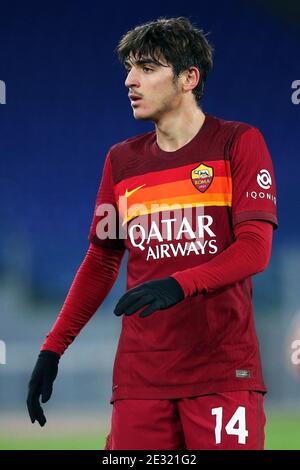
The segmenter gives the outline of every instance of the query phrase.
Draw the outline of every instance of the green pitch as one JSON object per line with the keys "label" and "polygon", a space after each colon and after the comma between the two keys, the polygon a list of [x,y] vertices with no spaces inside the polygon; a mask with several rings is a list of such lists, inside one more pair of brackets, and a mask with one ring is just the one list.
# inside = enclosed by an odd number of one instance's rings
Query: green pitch
{"label": "green pitch", "polygon": [[98,450],[104,448],[105,438],[104,434],[101,436],[93,434],[89,435],[79,435],[75,437],[65,436],[58,436],[55,438],[48,438],[46,439],[42,437],[33,439],[29,437],[24,436],[24,438],[10,439],[6,439],[2,436],[0,436],[0,450],[49,450]]}
{"label": "green pitch", "polygon": [[[4,436],[2,429],[0,432],[0,449],[14,449],[18,450],[27,449],[32,449],[36,450],[41,449],[53,449],[78,450],[85,449],[89,450],[98,449],[103,449],[105,441],[105,434],[99,435],[95,433],[71,436],[59,434],[55,437],[47,438],[43,436],[42,431],[39,437],[22,436],[18,435],[14,438],[11,436]],[[273,415],[268,417],[268,423],[266,431],[266,444],[265,448],[270,450],[281,449],[300,449],[300,415],[296,416],[290,415]]]}

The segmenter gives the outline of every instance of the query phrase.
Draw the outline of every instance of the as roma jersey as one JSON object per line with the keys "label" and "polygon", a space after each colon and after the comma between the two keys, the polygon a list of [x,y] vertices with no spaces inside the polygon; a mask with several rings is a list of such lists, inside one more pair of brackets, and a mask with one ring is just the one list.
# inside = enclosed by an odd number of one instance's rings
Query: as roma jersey
{"label": "as roma jersey", "polygon": [[[107,154],[89,237],[92,243],[128,252],[127,290],[143,282],[168,276],[173,273],[206,263],[234,243],[234,224],[251,219],[265,220],[277,227],[275,181],[272,162],[261,132],[256,128],[243,123],[222,120],[206,113],[204,123],[195,138],[175,152],[164,152],[157,144],[155,130],[114,145]],[[251,277],[213,292],[189,297],[171,308],[155,312],[149,317],[139,318],[140,311],[130,316],[123,315],[121,332],[114,364],[111,404],[116,399],[179,398],[235,390],[253,390],[266,391],[262,373],[258,342],[253,317]]]}

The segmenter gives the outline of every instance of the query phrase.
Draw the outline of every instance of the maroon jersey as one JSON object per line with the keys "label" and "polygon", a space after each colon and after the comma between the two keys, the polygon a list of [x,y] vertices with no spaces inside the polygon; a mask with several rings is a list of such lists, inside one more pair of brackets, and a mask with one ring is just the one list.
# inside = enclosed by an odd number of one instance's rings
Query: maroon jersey
{"label": "maroon jersey", "polygon": [[[233,226],[240,222],[253,219],[265,220],[277,227],[275,181],[271,158],[261,133],[257,128],[238,122],[221,120],[206,113],[203,126],[192,140],[177,151],[167,152],[158,147],[154,130],[112,146],[106,158],[103,175],[97,198],[95,212],[88,239],[97,245],[128,251],[127,290],[149,280],[162,278],[209,261],[231,245],[234,240]],[[189,297],[169,309],[158,311],[146,318],[140,318],[138,313],[122,317],[122,328],[114,365],[111,403],[118,398],[176,398],[236,390],[266,390],[262,375],[259,347],[254,325],[251,277],[213,292]],[[117,212],[119,219],[110,233],[107,225],[109,209],[102,213],[101,204],[110,204]],[[106,239],[102,233],[105,229],[109,235]]]}

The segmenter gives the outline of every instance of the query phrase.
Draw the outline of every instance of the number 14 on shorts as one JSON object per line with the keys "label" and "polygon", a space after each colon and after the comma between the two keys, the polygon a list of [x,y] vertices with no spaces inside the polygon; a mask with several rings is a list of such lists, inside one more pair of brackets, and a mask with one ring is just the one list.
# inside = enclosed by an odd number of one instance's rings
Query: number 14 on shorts
{"label": "number 14 on shorts", "polygon": [[[244,406],[239,406],[225,426],[225,432],[229,435],[236,435],[238,440],[238,444],[246,444],[246,440],[248,436],[248,431],[246,428],[246,410]],[[215,444],[221,444],[222,433],[223,427],[225,423],[223,423],[223,407],[219,407],[215,408],[212,408],[211,413],[214,416],[216,416],[215,433]]]}

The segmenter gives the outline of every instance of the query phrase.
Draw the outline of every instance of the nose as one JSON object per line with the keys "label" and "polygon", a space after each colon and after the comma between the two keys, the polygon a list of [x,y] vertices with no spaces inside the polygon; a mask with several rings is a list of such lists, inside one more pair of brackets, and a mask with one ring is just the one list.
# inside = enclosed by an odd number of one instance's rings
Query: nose
{"label": "nose", "polygon": [[134,87],[132,86],[138,87],[140,86],[140,82],[138,76],[137,69],[136,71],[134,67],[132,67],[128,73],[128,74],[125,81],[125,85],[127,88]]}

